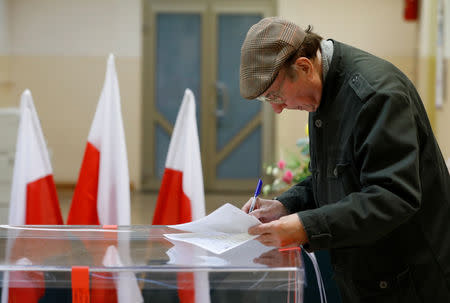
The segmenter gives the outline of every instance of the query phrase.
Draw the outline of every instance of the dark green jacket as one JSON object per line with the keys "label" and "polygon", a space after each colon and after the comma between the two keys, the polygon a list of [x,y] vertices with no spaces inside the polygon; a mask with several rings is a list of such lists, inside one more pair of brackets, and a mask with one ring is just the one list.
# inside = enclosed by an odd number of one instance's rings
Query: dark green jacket
{"label": "dark green jacket", "polygon": [[353,47],[334,41],[334,50],[331,65],[324,83],[321,103],[317,111],[309,115],[309,126],[311,161],[311,176],[276,199],[283,203],[291,213],[297,212],[309,238],[308,250],[329,249],[336,277],[344,302],[450,302],[450,177],[420,98],[415,88],[405,75],[390,63]]}

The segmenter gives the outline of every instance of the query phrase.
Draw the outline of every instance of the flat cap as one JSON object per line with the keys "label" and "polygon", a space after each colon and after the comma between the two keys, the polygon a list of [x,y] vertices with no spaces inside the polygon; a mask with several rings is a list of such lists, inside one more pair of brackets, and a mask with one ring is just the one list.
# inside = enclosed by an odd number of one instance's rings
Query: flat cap
{"label": "flat cap", "polygon": [[240,92],[242,96],[247,99],[253,99],[261,95],[270,87],[284,63],[298,50],[305,38],[306,34],[300,27],[293,23],[278,17],[268,17],[261,20],[250,28],[243,43],[241,50],[240,77]]}

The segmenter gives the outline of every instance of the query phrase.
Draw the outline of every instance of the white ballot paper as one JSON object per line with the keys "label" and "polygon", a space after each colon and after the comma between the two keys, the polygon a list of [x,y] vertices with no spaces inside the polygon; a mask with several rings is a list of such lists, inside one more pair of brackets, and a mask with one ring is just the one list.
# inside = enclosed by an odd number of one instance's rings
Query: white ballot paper
{"label": "white ballot paper", "polygon": [[168,225],[173,228],[189,232],[191,233],[169,234],[164,234],[164,236],[170,239],[194,244],[216,254],[221,254],[244,243],[257,237],[248,234],[248,228],[255,225],[262,224],[259,220],[236,207],[228,203],[222,206],[207,216],[193,222],[175,225]]}

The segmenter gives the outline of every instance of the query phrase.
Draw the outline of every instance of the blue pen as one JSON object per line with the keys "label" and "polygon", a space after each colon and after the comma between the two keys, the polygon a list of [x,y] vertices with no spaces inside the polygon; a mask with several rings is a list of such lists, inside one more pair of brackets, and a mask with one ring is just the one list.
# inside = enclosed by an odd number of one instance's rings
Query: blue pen
{"label": "blue pen", "polygon": [[253,211],[255,206],[257,196],[260,194],[262,185],[262,181],[263,180],[259,179],[254,195],[253,200],[250,207],[249,213]]}

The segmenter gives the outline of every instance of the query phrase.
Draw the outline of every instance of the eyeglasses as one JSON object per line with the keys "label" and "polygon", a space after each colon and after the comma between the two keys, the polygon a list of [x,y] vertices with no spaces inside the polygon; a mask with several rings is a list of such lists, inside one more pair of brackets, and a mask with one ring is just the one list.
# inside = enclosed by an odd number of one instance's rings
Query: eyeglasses
{"label": "eyeglasses", "polygon": [[266,95],[264,96],[262,95],[256,98],[258,100],[264,102],[268,102],[274,104],[278,104],[278,105],[286,103],[280,92],[282,87],[285,80],[286,74],[283,74],[283,78],[277,91],[270,92]]}
{"label": "eyeglasses", "polygon": [[268,102],[274,104],[281,104],[285,103],[282,96],[278,93],[280,92],[276,92],[272,93],[267,94],[269,95],[263,96],[262,95],[256,98],[258,100],[264,102]]}

